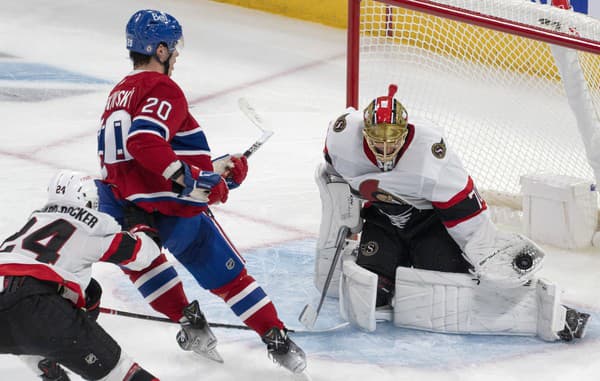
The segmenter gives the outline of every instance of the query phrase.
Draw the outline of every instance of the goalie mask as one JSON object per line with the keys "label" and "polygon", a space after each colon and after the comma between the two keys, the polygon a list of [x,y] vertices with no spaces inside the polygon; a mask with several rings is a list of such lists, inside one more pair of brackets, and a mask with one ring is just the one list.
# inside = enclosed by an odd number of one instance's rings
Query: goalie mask
{"label": "goalie mask", "polygon": [[396,85],[391,84],[389,87],[388,95],[374,99],[364,111],[364,120],[365,126],[363,130],[363,134],[368,146],[376,158],[378,167],[384,171],[389,171],[394,167],[397,156],[404,143],[408,133],[407,122],[407,111],[399,101],[394,98],[397,89]]}
{"label": "goalie mask", "polygon": [[93,177],[79,172],[68,170],[62,170],[53,176],[48,185],[48,203],[66,203],[94,209],[98,209],[98,191]]}

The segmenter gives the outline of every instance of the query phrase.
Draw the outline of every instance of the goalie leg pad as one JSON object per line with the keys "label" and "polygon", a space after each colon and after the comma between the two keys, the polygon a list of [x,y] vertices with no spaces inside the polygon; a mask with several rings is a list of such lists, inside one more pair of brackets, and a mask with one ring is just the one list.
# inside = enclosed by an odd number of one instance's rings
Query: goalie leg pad
{"label": "goalie leg pad", "polygon": [[396,287],[394,303],[394,325],[404,327],[444,333],[537,335],[537,294],[535,285],[511,289],[493,289],[480,286],[469,274],[449,273],[398,267],[396,274]]}
{"label": "goalie leg pad", "polygon": [[376,274],[365,269],[356,264],[352,257],[348,257],[343,259],[342,274],[339,290],[339,306],[342,317],[353,325],[367,332],[373,332],[376,328],[376,319],[375,315],[378,277]]}
{"label": "goalie leg pad", "polygon": [[[360,201],[350,193],[350,186],[340,180],[336,181],[326,173],[326,165],[322,164],[317,167],[315,175],[315,180],[318,186],[321,200],[322,212],[316,254],[314,284],[321,293],[336,250],[336,243],[338,232],[343,226],[347,226],[353,234],[360,231],[362,227],[362,221],[360,217]],[[328,290],[328,296],[337,296],[339,283],[341,264],[339,260],[331,284]],[[353,247],[343,251],[342,255],[352,251]]]}

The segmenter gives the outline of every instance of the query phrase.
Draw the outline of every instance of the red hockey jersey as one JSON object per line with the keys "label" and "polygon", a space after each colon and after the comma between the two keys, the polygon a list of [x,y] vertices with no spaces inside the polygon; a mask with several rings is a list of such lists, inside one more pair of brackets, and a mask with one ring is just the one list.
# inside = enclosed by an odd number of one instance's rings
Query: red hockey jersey
{"label": "red hockey jersey", "polygon": [[114,186],[113,190],[117,197],[131,201],[149,212],[157,211],[165,215],[190,216],[195,215],[206,209],[206,204],[189,197],[181,197],[173,188],[173,183],[169,178],[177,168],[171,165],[179,159],[206,171],[213,171],[208,143],[203,131],[188,109],[188,103],[180,87],[166,75],[149,71],[133,71],[114,87],[109,95],[101,121],[101,126],[98,136],[98,154],[100,159],[104,181]]}

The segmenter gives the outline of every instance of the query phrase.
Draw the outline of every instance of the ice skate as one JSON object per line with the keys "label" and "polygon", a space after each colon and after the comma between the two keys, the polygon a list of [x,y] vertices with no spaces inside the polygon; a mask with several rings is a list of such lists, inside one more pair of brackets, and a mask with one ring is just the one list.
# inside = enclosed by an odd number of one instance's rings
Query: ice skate
{"label": "ice skate", "polygon": [[194,301],[183,310],[184,318],[181,323],[181,329],[177,334],[176,338],[179,345],[183,350],[189,351],[193,351],[198,354],[209,359],[220,363],[224,362],[222,358],[216,349],[217,341],[216,337],[210,328],[205,317],[201,311],[197,301]]}
{"label": "ice skate", "polygon": [[285,329],[282,330],[275,327],[262,336],[262,341],[267,345],[268,355],[274,362],[296,374],[302,373],[306,367],[306,356],[303,350],[299,347],[289,338]]}
{"label": "ice skate", "polygon": [[580,339],[584,337],[586,331],[587,325],[590,315],[586,313],[579,312],[571,308],[567,307],[565,327],[562,331],[558,332],[559,337],[561,340],[569,342],[576,338],[576,339]]}
{"label": "ice skate", "polygon": [[38,368],[43,372],[41,376],[42,381],[70,381],[70,379],[65,371],[57,362],[47,359],[42,359],[38,364]]}

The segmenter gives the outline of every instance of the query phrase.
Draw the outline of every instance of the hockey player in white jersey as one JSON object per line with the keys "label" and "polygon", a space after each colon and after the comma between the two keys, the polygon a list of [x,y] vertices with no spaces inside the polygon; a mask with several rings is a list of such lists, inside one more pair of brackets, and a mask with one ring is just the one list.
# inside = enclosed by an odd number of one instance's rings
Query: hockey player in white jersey
{"label": "hockey player in white jersey", "polygon": [[[535,277],[546,255],[534,242],[519,234],[500,231],[491,221],[486,205],[458,157],[450,148],[438,128],[426,120],[409,120],[406,108],[394,97],[398,87],[390,84],[388,94],[373,100],[363,112],[350,108],[329,125],[324,152],[326,162],[318,167],[316,174],[322,201],[322,216],[315,271],[315,283],[321,291],[330,266],[339,266],[334,280],[339,279],[338,290],[331,290],[330,294],[339,294],[341,314],[353,324],[367,331],[375,330],[377,317],[391,318],[396,326],[440,332],[474,334],[536,335],[545,340],[570,340],[583,337],[589,315],[561,305],[559,289],[555,284]],[[336,236],[343,227],[354,233],[360,232],[360,245],[345,240],[341,264],[332,263],[337,244]]]}
{"label": "hockey player in white jersey", "polygon": [[128,231],[123,231],[113,218],[92,208],[97,201],[96,187],[92,178],[70,171],[61,171],[50,181],[48,203],[40,210],[33,212],[25,225],[16,233],[5,240],[0,247],[0,353],[20,355],[46,381],[65,381],[70,379],[57,362],[86,379],[112,381],[149,381],[158,379],[142,368],[121,350],[117,342],[96,323],[101,293],[100,285],[92,278],[92,263],[107,262],[132,270],[142,270],[160,256],[160,249],[145,232],[147,226],[139,225]]}

